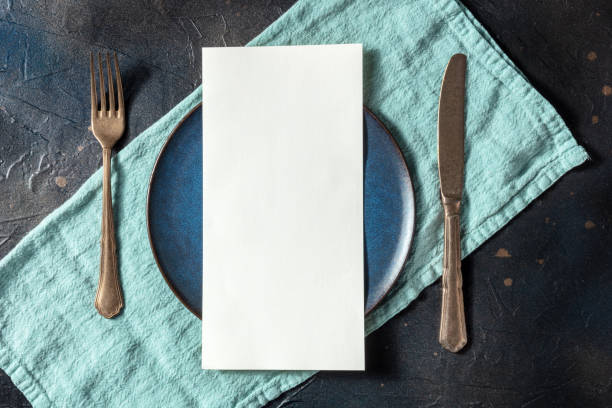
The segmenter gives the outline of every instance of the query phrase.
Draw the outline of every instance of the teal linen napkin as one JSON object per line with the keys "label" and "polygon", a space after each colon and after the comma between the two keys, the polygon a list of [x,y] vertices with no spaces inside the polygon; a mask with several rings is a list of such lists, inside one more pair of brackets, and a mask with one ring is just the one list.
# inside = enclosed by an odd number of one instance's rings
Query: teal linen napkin
{"label": "teal linen napkin", "polygon": [[[99,225],[101,206],[101,172],[94,174],[73,197],[44,220],[0,262],[0,367],[5,370],[34,406],[185,407],[258,407],[311,376],[313,372],[230,372],[200,370],[201,324],[173,295],[157,269],[148,244],[145,215],[147,185],[156,155],[178,120],[201,100],[201,89],[197,90],[114,157],[115,194],[119,262],[126,304],[123,314],[111,321],[100,317],[93,306],[99,259]],[[441,274],[442,219],[437,176],[436,139],[437,102],[442,73],[450,56],[458,51],[468,55],[465,187],[462,226],[464,256],[471,252],[570,169],[588,159],[553,108],[536,92],[470,14],[455,0],[372,1],[332,0],[301,0],[249,45],[341,43],[364,43],[364,103],[384,121],[400,144],[415,184],[417,228],[408,264],[387,299],[366,320],[368,334],[405,307]]]}

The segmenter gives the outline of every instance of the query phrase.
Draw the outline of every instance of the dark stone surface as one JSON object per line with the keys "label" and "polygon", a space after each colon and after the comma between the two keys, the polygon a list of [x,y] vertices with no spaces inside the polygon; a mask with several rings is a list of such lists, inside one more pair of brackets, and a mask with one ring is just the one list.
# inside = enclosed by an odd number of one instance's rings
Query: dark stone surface
{"label": "dark stone surface", "polygon": [[[314,379],[272,402],[269,407],[328,407],[483,406],[505,407],[574,406],[604,407],[612,405],[612,222],[611,189],[612,159],[612,87],[610,68],[612,64],[612,5],[606,0],[494,1],[468,0],[464,1],[541,93],[557,108],[580,143],[587,148],[592,160],[567,175],[463,263],[470,344],[458,356],[442,351],[437,343],[440,296],[437,284],[425,290],[418,300],[367,339],[367,371],[363,373],[319,373]],[[244,45],[291,6],[292,0],[260,1],[155,1],[148,3],[121,1],[8,0],[0,3],[0,257],[4,256],[32,228],[70,196],[102,164],[98,146],[87,130],[89,101],[87,55],[90,50],[117,50],[120,59],[130,116],[122,147],[177,103],[200,83],[199,47],[215,45]],[[5,375],[0,376],[0,407],[25,407],[30,406]],[[495,257],[502,247],[511,257]]]}

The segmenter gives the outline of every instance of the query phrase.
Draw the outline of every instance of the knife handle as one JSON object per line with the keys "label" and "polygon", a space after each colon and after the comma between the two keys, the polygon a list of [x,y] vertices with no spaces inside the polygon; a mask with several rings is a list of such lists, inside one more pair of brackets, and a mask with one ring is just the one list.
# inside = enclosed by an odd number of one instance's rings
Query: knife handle
{"label": "knife handle", "polygon": [[442,290],[442,308],[439,341],[444,348],[452,352],[457,352],[463,348],[467,342],[462,286],[460,234],[460,200],[452,199],[443,199],[444,215],[444,244]]}

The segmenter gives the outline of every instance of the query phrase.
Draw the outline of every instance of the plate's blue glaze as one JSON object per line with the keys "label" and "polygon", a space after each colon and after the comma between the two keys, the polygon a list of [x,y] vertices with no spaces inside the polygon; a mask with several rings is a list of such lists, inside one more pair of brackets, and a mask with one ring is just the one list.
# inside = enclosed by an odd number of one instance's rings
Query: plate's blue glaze
{"label": "plate's blue glaze", "polygon": [[[148,200],[148,227],[152,249],[161,271],[173,292],[196,316],[201,317],[202,267],[202,241],[201,237],[202,219],[202,125],[201,108],[197,107],[175,130],[161,152],[152,175]],[[401,271],[408,254],[414,227],[414,196],[408,171],[402,154],[391,136],[370,111],[364,109],[365,171],[365,199],[364,204],[366,260],[366,313],[372,310],[388,291]]]}

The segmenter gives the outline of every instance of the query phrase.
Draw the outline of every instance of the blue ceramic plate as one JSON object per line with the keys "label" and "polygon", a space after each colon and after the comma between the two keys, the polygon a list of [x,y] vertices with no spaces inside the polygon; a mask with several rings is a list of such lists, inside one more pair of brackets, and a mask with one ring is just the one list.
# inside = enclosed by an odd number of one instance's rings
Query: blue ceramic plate
{"label": "blue ceramic plate", "polygon": [[[169,137],[158,157],[150,181],[147,208],[147,220],[150,243],[155,258],[161,272],[171,289],[182,303],[197,316],[201,318],[202,268],[202,124],[201,105],[187,114]],[[400,273],[407,258],[413,234],[415,213],[414,198],[410,177],[403,156],[391,135],[370,111],[364,109],[365,173],[364,201],[366,282],[366,315],[378,304],[390,289]]]}

